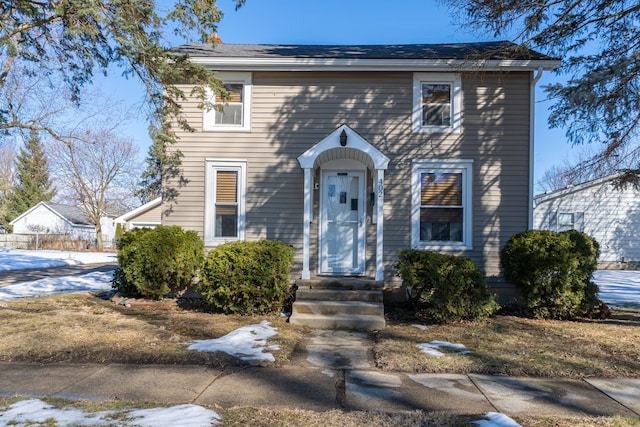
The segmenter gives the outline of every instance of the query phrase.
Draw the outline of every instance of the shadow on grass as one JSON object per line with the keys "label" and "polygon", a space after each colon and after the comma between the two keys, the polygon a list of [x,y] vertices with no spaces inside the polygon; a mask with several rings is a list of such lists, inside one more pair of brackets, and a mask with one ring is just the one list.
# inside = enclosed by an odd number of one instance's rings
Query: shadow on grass
{"label": "shadow on grass", "polygon": [[[389,328],[376,335],[376,363],[387,370],[396,370],[437,373],[472,373],[498,375],[579,378],[587,376],[612,377],[640,377],[640,331],[637,327],[640,313],[631,312],[615,313],[611,319],[601,320],[582,319],[577,321],[548,321],[510,316],[496,316],[481,322],[467,322],[444,324],[428,324],[421,318],[402,311],[392,311],[387,316]],[[437,340],[463,344],[472,352],[466,355],[453,355],[437,358],[418,352],[417,344]],[[412,323],[427,324],[424,331],[408,325]],[[403,348],[407,354],[393,354],[395,348]],[[410,355],[414,361],[407,360]]]}

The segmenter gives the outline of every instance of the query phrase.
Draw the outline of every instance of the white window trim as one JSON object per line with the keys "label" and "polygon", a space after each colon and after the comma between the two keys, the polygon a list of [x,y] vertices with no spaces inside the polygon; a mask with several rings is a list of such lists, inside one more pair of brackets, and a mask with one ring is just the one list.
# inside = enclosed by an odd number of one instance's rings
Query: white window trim
{"label": "white window trim", "polygon": [[[245,240],[246,195],[247,160],[226,159],[206,159],[206,175],[205,218],[205,246],[215,246],[228,241]],[[215,171],[224,170],[238,171],[238,237],[215,237]]]}
{"label": "white window trim", "polygon": [[[473,160],[468,159],[452,160],[427,160],[419,159],[413,161],[412,166],[411,184],[412,194],[411,239],[411,247],[417,249],[450,250],[472,250],[473,222],[472,202],[473,198]],[[463,241],[458,243],[454,242],[446,242],[436,241],[426,242],[420,241],[420,174],[425,172],[452,173],[462,173],[463,211]]]}
{"label": "white window trim", "polygon": [[[414,73],[413,78],[413,112],[412,117],[413,131],[419,133],[443,133],[452,132],[457,133],[461,132],[462,100],[461,75],[454,73]],[[444,84],[451,84],[451,126],[422,126],[422,83]]]}
{"label": "white window trim", "polygon": [[[215,109],[208,110],[205,108],[203,112],[203,131],[218,131],[245,132],[251,130],[251,109],[252,87],[252,74],[249,72],[221,72],[216,74],[216,77],[224,83],[239,83],[243,84],[242,105],[243,118],[241,126],[234,126],[215,124]],[[208,103],[215,104],[215,94],[207,87],[206,91]]]}

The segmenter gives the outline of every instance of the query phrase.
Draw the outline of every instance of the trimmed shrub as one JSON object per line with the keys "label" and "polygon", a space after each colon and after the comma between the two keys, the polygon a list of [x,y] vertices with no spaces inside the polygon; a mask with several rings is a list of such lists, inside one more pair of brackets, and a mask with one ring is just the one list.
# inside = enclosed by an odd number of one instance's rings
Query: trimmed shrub
{"label": "trimmed shrub", "polygon": [[583,314],[591,315],[593,311],[602,304],[598,297],[599,288],[593,280],[593,274],[597,269],[597,264],[600,254],[599,243],[593,238],[582,232],[571,230],[569,231],[561,232],[568,235],[574,246],[574,253],[578,258],[579,269],[583,274],[583,279],[585,282],[584,295],[581,302],[581,310]]}
{"label": "trimmed shrub", "polygon": [[137,298],[142,296],[134,284],[128,281],[125,274],[123,270],[120,266],[117,266],[114,272],[114,275],[112,281],[112,288],[121,295],[125,297],[133,298]]}
{"label": "trimmed shrub", "polygon": [[170,293],[178,293],[186,289],[192,282],[204,260],[203,242],[194,231],[185,231],[177,226],[159,226],[154,229],[137,229],[123,234],[119,242],[118,260],[121,272],[114,276],[114,288],[129,291],[133,286],[140,295],[156,298],[160,298]]}
{"label": "trimmed shrub", "polygon": [[407,249],[399,251],[399,260],[395,266],[397,273],[403,280],[406,287],[411,288],[410,301],[414,307],[423,309],[431,319],[437,322],[446,322],[466,320],[480,320],[490,316],[499,309],[487,285],[483,275],[472,260],[465,257],[460,257],[424,250]]}
{"label": "trimmed shrub", "polygon": [[597,297],[597,287],[592,281],[592,273],[596,270],[599,247],[595,240],[583,233],[575,231],[558,233],[546,230],[530,230],[512,236],[501,251],[501,261],[504,272],[505,279],[520,286],[527,307],[536,318],[567,319],[575,317],[586,310],[590,311],[599,304]]}
{"label": "trimmed shrub", "polygon": [[208,253],[202,270],[199,291],[208,303],[225,313],[256,314],[279,313],[290,290],[290,273],[294,255],[293,248],[279,241],[260,240],[258,241],[236,241],[223,244]]}

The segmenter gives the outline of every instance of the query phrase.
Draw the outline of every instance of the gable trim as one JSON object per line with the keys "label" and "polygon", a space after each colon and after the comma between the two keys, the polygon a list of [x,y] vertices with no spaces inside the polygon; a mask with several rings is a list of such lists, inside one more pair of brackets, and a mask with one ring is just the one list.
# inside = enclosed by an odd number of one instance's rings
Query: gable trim
{"label": "gable trim", "polygon": [[[370,170],[387,170],[390,159],[347,125],[343,124],[319,142],[310,148],[297,158],[302,169],[313,169],[321,165],[324,161],[331,160],[326,155],[333,150],[343,150],[339,158],[348,158],[362,161]],[[345,147],[340,144],[340,134],[344,131],[347,137],[347,142]],[[364,159],[358,158],[357,152],[365,154]]]}
{"label": "gable trim", "polygon": [[43,206],[72,227],[85,227],[92,228],[92,226],[84,224],[80,224],[74,223],[44,202],[41,201],[25,212],[10,222],[10,225],[15,225],[18,221],[22,219],[38,208],[39,206]]}

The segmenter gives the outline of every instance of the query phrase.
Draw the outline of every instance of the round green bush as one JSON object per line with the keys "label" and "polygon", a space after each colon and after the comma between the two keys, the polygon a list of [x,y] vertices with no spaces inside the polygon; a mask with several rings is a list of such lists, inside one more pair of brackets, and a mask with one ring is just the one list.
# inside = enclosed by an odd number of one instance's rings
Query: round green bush
{"label": "round green bush", "polygon": [[411,289],[410,300],[414,308],[422,310],[428,315],[431,320],[438,322],[447,322],[467,320],[478,321],[490,316],[499,309],[487,285],[483,275],[472,260],[465,257],[459,257],[431,251],[409,249],[399,251],[399,260],[395,266],[405,286]]}
{"label": "round green bush", "polygon": [[123,234],[119,242],[118,259],[119,265],[122,272],[118,278],[121,287],[126,288],[132,286],[142,295],[154,298],[160,298],[170,293],[177,293],[186,289],[192,282],[204,260],[203,242],[194,231],[185,231],[177,226],[158,226],[154,229],[137,229]]}
{"label": "round green bush", "polygon": [[591,309],[599,303],[597,297],[597,287],[592,281],[592,273],[596,269],[599,250],[597,242],[582,232],[573,231],[558,233],[546,230],[530,230],[512,236],[501,251],[501,262],[504,272],[505,279],[520,286],[527,307],[538,318],[567,319],[576,317],[591,305]]}
{"label": "round green bush", "polygon": [[220,245],[208,253],[202,270],[199,291],[208,303],[225,313],[256,314],[278,313],[281,309],[290,289],[290,273],[294,255],[293,248],[279,241],[260,240],[258,241],[241,241],[231,242]]}

